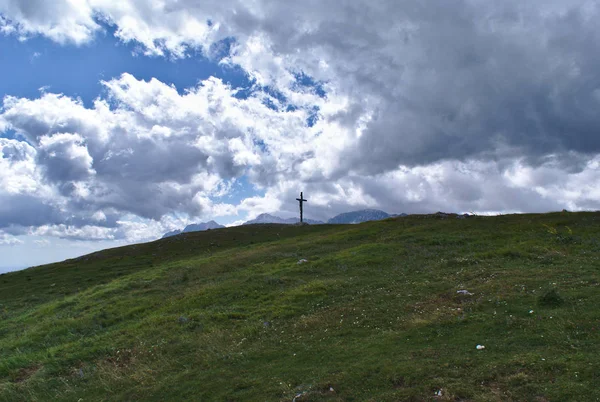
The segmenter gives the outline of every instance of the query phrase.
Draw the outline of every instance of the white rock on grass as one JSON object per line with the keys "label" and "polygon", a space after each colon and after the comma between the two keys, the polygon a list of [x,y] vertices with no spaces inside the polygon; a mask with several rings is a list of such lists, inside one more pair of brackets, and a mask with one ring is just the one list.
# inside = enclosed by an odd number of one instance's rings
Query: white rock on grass
{"label": "white rock on grass", "polygon": [[485,349],[485,346],[481,345],[477,345],[476,348],[477,350],[481,350]]}
{"label": "white rock on grass", "polygon": [[472,293],[467,290],[459,290],[458,289],[457,294],[470,295],[474,295],[474,293]]}
{"label": "white rock on grass", "polygon": [[305,259],[301,259],[296,263],[298,264],[302,264],[307,262],[309,261]]}

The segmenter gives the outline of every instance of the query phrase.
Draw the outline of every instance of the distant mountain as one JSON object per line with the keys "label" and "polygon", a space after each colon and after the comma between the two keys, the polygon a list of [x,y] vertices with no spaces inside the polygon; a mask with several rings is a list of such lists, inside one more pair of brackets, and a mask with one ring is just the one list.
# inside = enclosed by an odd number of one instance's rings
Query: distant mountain
{"label": "distant mountain", "polygon": [[225,228],[225,226],[219,224],[212,220],[211,221],[203,223],[197,224],[191,224],[185,227],[183,231],[183,233],[199,231],[204,231],[210,229],[214,229]]}
{"label": "distant mountain", "polygon": [[327,224],[353,224],[370,221],[380,220],[385,219],[391,216],[385,212],[380,210],[368,209],[363,210],[355,211],[340,214],[328,220]]}
{"label": "distant mountain", "polygon": [[[251,220],[246,222],[242,225],[257,224],[265,224],[269,223],[282,224],[292,224],[299,223],[299,218],[292,218],[284,219],[277,216],[272,215],[264,213]],[[324,224],[324,222],[310,219],[304,219],[304,222],[311,224]]]}
{"label": "distant mountain", "polygon": [[165,238],[177,235],[183,233],[193,232],[200,231],[204,231],[209,229],[213,229],[224,228],[225,226],[219,224],[211,220],[212,221],[196,224],[191,224],[187,226],[182,230],[177,230],[169,232],[164,234],[162,238]]}
{"label": "distant mountain", "polygon": [[255,219],[245,222],[244,225],[253,224],[264,224],[268,223],[285,224],[291,224],[295,223],[294,221],[290,221],[282,218],[265,213],[263,213],[256,217]]}
{"label": "distant mountain", "polygon": [[[390,215],[383,211],[370,209],[367,209],[340,214],[328,220],[327,223],[332,224],[352,224],[370,221],[385,219],[389,217],[406,216],[406,214]],[[268,213],[262,213],[254,219],[247,221],[242,225],[259,224],[287,224],[287,225],[299,223],[299,218],[289,218],[285,219]],[[162,238],[165,238],[188,232],[204,231],[210,229],[225,228],[212,220],[208,222],[188,225],[182,230],[175,230],[164,234]],[[311,219],[304,219],[304,222],[312,225],[319,224],[325,224],[325,222]]]}
{"label": "distant mountain", "polygon": [[183,232],[180,230],[175,230],[165,233],[162,237],[163,239],[169,237],[175,236]]}

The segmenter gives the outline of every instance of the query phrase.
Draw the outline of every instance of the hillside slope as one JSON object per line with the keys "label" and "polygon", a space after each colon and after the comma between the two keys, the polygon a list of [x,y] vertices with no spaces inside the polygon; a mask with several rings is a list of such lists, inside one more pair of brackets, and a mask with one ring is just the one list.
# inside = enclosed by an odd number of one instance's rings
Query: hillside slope
{"label": "hillside slope", "polygon": [[493,401],[599,400],[600,373],[600,213],[558,213],[543,215],[517,215],[456,219],[452,216],[417,215],[355,225],[253,225],[185,234],[149,243],[103,251],[76,259],[0,276],[0,401],[186,400],[339,401],[456,400]]}

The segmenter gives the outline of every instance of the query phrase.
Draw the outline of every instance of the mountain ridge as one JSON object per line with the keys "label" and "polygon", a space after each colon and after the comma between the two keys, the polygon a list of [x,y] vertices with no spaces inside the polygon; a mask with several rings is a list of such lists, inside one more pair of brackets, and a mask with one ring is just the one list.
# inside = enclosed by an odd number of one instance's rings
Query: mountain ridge
{"label": "mountain ridge", "polygon": [[225,226],[219,224],[213,220],[199,223],[197,224],[190,224],[186,226],[183,230],[176,230],[165,233],[162,237],[163,239],[170,237],[175,236],[182,233],[187,233],[200,231],[204,231],[208,230],[213,229],[225,228]]}
{"label": "mountain ridge", "polygon": [[[304,222],[311,225],[330,224],[354,224],[385,219],[390,217],[407,216],[407,214],[389,214],[381,210],[373,209],[363,209],[339,214],[330,219],[326,222],[312,219],[303,219]],[[299,218],[282,218],[278,216],[267,213],[262,213],[255,218],[242,223],[241,226],[245,225],[260,224],[282,224],[291,225],[299,223]],[[164,234],[162,238],[172,237],[182,233],[186,233],[211,229],[224,228],[225,226],[219,224],[212,220],[208,222],[197,224],[191,224],[187,226],[182,230],[175,230]]]}
{"label": "mountain ridge", "polygon": [[[288,218],[286,219],[273,215],[266,213],[264,213],[257,216],[256,218],[243,223],[242,225],[257,224],[275,223],[276,224],[295,224],[300,222],[299,218]],[[304,219],[303,222],[310,224],[323,224],[326,222],[316,220],[308,219]]]}
{"label": "mountain ridge", "polygon": [[335,216],[327,221],[328,224],[353,224],[365,222],[369,221],[373,221],[385,219],[391,217],[391,215],[383,211],[374,209],[365,209],[361,210],[353,211],[339,214]]}

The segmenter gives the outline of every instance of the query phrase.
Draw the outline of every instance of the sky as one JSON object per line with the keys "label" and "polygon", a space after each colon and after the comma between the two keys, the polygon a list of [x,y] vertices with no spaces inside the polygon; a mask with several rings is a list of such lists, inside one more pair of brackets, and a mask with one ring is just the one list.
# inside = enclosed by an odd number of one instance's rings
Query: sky
{"label": "sky", "polygon": [[393,213],[474,212],[484,214],[600,209],[600,2],[575,0],[456,0],[338,0],[253,0],[0,0],[0,272],[61,260],[108,247],[154,240],[169,231],[210,219],[233,226],[267,212],[286,217],[297,215],[297,194],[304,191],[306,218],[325,220],[339,213],[371,207]]}

